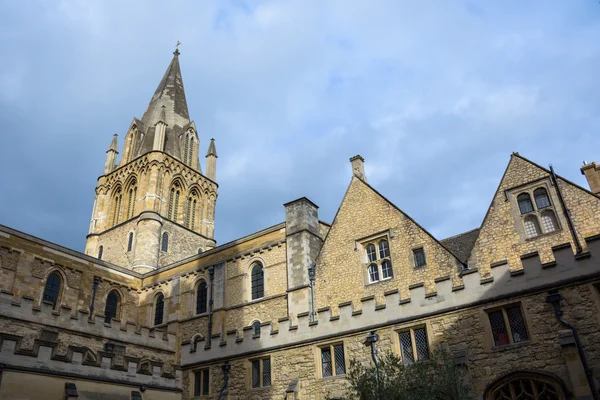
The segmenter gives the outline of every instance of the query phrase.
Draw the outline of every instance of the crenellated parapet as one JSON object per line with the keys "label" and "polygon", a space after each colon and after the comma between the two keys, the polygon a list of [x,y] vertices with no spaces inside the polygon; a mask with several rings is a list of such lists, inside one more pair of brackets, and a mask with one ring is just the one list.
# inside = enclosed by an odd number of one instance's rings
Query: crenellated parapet
{"label": "crenellated parapet", "polygon": [[147,347],[158,350],[175,353],[176,349],[176,335],[161,329],[153,329],[143,326],[137,329],[135,322],[114,320],[109,323],[105,323],[104,316],[97,314],[90,319],[88,312],[81,310],[74,313],[70,307],[64,305],[54,311],[51,304],[42,302],[41,306],[37,306],[33,298],[24,295],[20,301],[13,301],[13,294],[2,290],[0,294],[0,317],[49,326],[58,329],[63,329],[83,335],[117,341],[122,343]]}
{"label": "crenellated parapet", "polygon": [[292,325],[287,316],[276,321],[262,322],[260,336],[247,327],[232,330],[214,337],[209,347],[201,337],[182,342],[181,357],[181,367],[235,357],[241,357],[278,348],[323,340],[355,332],[367,331],[424,317],[513,297],[570,283],[574,283],[600,276],[600,234],[586,239],[589,252],[575,255],[569,243],[553,247],[554,262],[542,263],[537,252],[521,255],[522,269],[517,270],[511,269],[507,261],[499,261],[491,264],[491,275],[482,276],[476,268],[461,272],[463,284],[455,287],[450,276],[435,279],[436,291],[427,293],[424,284],[411,285],[409,289],[410,297],[401,298],[399,290],[392,290],[385,293],[381,302],[377,302],[374,296],[363,297],[358,304],[347,302],[317,310],[318,318],[314,321],[310,320],[308,311],[297,315],[298,324]]}

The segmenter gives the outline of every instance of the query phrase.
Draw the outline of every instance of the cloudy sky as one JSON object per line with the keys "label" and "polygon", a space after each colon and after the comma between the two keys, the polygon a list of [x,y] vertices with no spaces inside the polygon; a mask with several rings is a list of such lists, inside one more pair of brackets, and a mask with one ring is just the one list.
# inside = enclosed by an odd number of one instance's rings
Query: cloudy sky
{"label": "cloudy sky", "polygon": [[513,150],[545,166],[552,163],[559,174],[588,187],[579,170],[583,160],[600,160],[600,3],[596,0],[542,1],[476,0],[401,1],[397,0],[181,1],[4,0],[0,4],[0,186],[0,223],[77,250],[83,250],[90,219],[96,178],[102,173],[106,150],[114,132],[122,139],[133,117],[141,117],[171,58],[176,40],[183,42],[180,60],[191,118],[195,120],[201,139],[201,154],[205,154],[211,136],[215,138],[219,155],[217,175],[219,186],[215,234],[219,244],[284,221],[284,203],[305,195],[320,206],[320,218],[331,222],[351,177],[349,158],[358,153],[365,158],[369,183],[441,239],[479,226]]}

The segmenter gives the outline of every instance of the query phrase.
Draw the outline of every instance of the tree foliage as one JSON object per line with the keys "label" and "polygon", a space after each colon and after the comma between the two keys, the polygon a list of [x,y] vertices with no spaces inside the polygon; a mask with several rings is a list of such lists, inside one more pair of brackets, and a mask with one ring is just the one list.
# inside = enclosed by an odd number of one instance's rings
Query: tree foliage
{"label": "tree foliage", "polygon": [[377,377],[377,369],[373,363],[365,365],[355,360],[351,361],[348,379],[350,386],[350,397],[364,400],[472,400],[471,389],[468,383],[468,374],[466,368],[456,365],[454,357],[447,351],[439,349],[432,356],[430,360],[405,366],[400,358],[391,352],[384,353],[379,362],[379,381]]}

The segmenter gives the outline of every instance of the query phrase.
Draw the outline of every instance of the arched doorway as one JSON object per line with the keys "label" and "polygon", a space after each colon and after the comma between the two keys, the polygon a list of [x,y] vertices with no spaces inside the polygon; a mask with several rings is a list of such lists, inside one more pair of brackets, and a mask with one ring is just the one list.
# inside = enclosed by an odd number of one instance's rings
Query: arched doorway
{"label": "arched doorway", "polygon": [[484,400],[566,400],[564,385],[559,379],[548,373],[527,371],[516,371],[503,376],[499,378],[488,386],[485,392]]}

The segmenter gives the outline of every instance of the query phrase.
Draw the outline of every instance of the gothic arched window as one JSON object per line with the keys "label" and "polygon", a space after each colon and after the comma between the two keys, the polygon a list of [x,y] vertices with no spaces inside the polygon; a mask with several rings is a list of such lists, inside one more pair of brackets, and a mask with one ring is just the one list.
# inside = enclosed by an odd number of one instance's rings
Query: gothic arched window
{"label": "gothic arched window", "polygon": [[164,307],[164,294],[160,294],[156,297],[154,307],[154,325],[159,325],[163,323]]}
{"label": "gothic arched window", "polygon": [[196,298],[196,314],[202,314],[207,312],[208,287],[206,281],[201,281],[198,286]]}
{"label": "gothic arched window", "polygon": [[61,288],[62,280],[58,272],[54,271],[48,276],[44,290],[42,299],[43,301],[52,303],[53,308],[56,309],[58,302]]}
{"label": "gothic arched window", "polygon": [[134,234],[133,232],[130,232],[128,236],[128,243],[127,250],[129,253],[132,249]]}
{"label": "gothic arched window", "polygon": [[525,371],[516,371],[500,378],[489,386],[486,390],[484,397],[485,400],[518,400],[522,399],[539,400],[565,400],[566,398],[563,388],[564,385],[556,378],[550,374]]}
{"label": "gothic arched window", "polygon": [[162,236],[161,249],[163,252],[167,252],[168,251],[169,241],[169,237],[167,232],[164,232]]}
{"label": "gothic arched window", "polygon": [[177,222],[178,213],[178,209],[180,194],[181,187],[179,182],[175,182],[169,193],[169,199],[167,217],[173,221]]}
{"label": "gothic arched window", "polygon": [[189,145],[188,162],[191,166],[192,162],[193,151],[194,141],[193,136],[190,132]]}
{"label": "gothic arched window", "polygon": [[253,336],[258,337],[260,337],[261,333],[261,325],[260,321],[256,321],[252,323]]}
{"label": "gothic arched window", "polygon": [[529,194],[525,193],[523,193],[517,196],[517,200],[521,214],[525,214],[533,211],[534,209]]}
{"label": "gothic arched window", "polygon": [[103,253],[103,246],[101,246],[103,245],[99,246],[98,257],[96,257],[100,260],[102,259]]}
{"label": "gothic arched window", "polygon": [[122,199],[122,192],[121,187],[118,187],[115,192],[113,199],[113,225],[117,225],[118,224],[120,220],[120,216]]}
{"label": "gothic arched window", "polygon": [[135,179],[134,179],[130,185],[129,191],[128,193],[129,199],[128,197],[127,215],[127,219],[131,218],[134,215],[135,211],[135,204],[137,196],[137,183]]}
{"label": "gothic arched window", "polygon": [[251,278],[251,295],[253,300],[264,297],[264,276],[263,267],[261,263],[257,263],[252,267]]}
{"label": "gothic arched window", "polygon": [[118,293],[114,290],[112,290],[107,297],[104,314],[105,316],[105,323],[110,323],[112,319],[116,318],[118,313],[119,301],[119,297]]}

